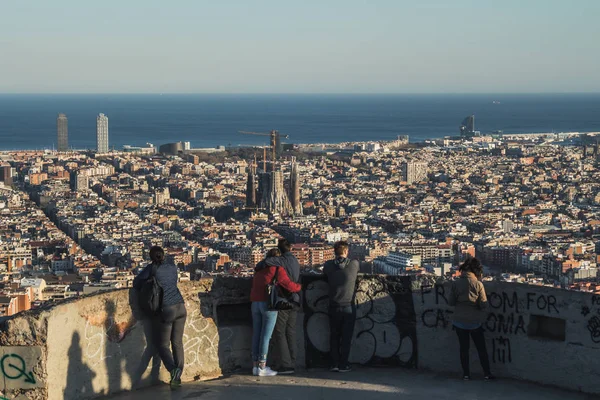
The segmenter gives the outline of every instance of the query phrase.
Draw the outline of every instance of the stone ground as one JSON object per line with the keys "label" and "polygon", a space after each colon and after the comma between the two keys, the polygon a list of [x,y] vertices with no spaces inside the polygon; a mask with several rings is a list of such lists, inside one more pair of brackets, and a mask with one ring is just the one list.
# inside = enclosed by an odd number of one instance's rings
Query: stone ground
{"label": "stone ground", "polygon": [[565,391],[512,380],[498,380],[487,382],[475,377],[472,381],[466,382],[452,377],[412,370],[361,368],[346,374],[319,371],[303,372],[297,375],[279,376],[268,378],[260,378],[247,375],[234,375],[211,381],[184,384],[182,388],[172,391],[165,385],[109,397],[115,400],[152,400],[156,399],[175,400],[199,399],[204,400],[234,400],[257,399],[298,400],[376,400],[421,399],[448,400],[498,400],[502,399],[521,400],[572,400],[599,399],[600,397]]}

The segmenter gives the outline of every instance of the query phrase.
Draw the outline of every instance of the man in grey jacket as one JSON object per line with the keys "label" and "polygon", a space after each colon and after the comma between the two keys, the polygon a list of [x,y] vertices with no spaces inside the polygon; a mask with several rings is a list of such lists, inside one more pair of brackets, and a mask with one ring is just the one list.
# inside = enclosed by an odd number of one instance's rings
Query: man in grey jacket
{"label": "man in grey jacket", "polygon": [[355,297],[356,293],[356,282],[359,269],[359,261],[348,259],[348,243],[344,241],[336,242],[334,246],[336,258],[325,263],[324,272],[328,280],[329,286],[330,343],[332,364],[330,370],[338,372],[349,372],[351,369],[348,361],[356,317]]}

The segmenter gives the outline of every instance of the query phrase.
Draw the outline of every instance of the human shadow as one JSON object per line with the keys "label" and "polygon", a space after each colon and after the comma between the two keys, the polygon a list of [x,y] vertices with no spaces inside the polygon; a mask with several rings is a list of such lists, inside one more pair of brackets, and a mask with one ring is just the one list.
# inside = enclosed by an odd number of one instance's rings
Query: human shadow
{"label": "human shadow", "polygon": [[114,393],[120,391],[122,388],[122,379],[121,364],[122,354],[118,342],[115,344],[119,337],[118,327],[116,325],[116,303],[112,300],[106,300],[105,305],[104,336],[104,342],[105,346],[104,353],[104,357],[108,381],[108,393]]}
{"label": "human shadow", "polygon": [[[200,310],[188,309],[188,317],[186,333],[197,337],[188,337],[189,344],[196,341],[203,346],[210,342],[211,351],[217,354],[202,354],[198,351],[189,353],[193,356],[196,355],[201,363],[200,357],[218,357],[218,363],[221,373],[226,374],[237,371],[249,369],[252,364],[251,350],[252,346],[252,322],[250,296],[252,280],[245,278],[229,278],[215,277],[206,279],[206,283],[212,280],[209,291],[199,292]],[[193,319],[198,317],[205,319],[212,319],[217,329],[217,335],[213,337],[205,332],[195,333],[194,328],[198,328],[200,322]],[[194,363],[186,359],[186,365]]]}
{"label": "human shadow", "polygon": [[[131,379],[132,390],[142,387],[158,384],[160,381],[159,377],[161,365],[161,360],[155,345],[152,320],[145,316],[139,308],[138,301],[138,292],[133,288],[129,290],[129,305],[131,309],[133,317],[137,322],[136,327],[141,327],[143,331],[144,344],[140,339],[142,338],[137,338],[135,345],[139,350],[140,357],[127,357],[125,369],[129,375]],[[150,374],[144,376],[149,367],[151,369]]]}
{"label": "human shadow", "polygon": [[[118,305],[115,300],[105,300],[105,311],[103,327],[104,352],[103,356],[105,364],[107,385],[107,394],[112,394],[125,390],[134,389],[151,383],[143,382],[142,378],[152,357],[147,355],[153,350],[146,352],[147,346],[138,328],[140,325],[133,314],[127,316],[129,310],[118,309]],[[146,328],[144,333],[148,333],[150,329]],[[122,304],[121,308],[130,306]],[[117,315],[122,316],[118,320]]]}
{"label": "human shadow", "polygon": [[81,344],[81,338],[79,332],[74,332],[72,336],[71,343],[67,355],[68,359],[67,380],[66,386],[63,395],[63,399],[82,399],[94,397],[96,394],[93,388],[92,381],[96,375],[87,364],[83,362],[83,354]]}

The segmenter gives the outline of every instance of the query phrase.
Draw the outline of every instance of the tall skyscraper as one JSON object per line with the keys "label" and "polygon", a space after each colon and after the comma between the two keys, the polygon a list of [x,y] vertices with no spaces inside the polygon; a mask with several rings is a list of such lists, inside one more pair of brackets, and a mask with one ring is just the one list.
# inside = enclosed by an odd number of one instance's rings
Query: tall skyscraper
{"label": "tall skyscraper", "polygon": [[58,151],[62,152],[68,150],[68,120],[65,114],[60,113],[57,118],[57,142],[58,146],[57,147]]}
{"label": "tall skyscraper", "polygon": [[97,153],[107,153],[109,150],[108,127],[108,117],[101,113],[97,116]]}
{"label": "tall skyscraper", "polygon": [[427,178],[427,164],[424,162],[416,162],[410,161],[402,163],[402,180],[410,184],[417,182],[421,182]]}
{"label": "tall skyscraper", "polygon": [[462,137],[471,137],[476,136],[475,125],[475,117],[476,116],[473,115],[466,117],[463,121],[460,127],[460,133]]}
{"label": "tall skyscraper", "polygon": [[290,196],[289,196],[292,208],[294,215],[302,215],[303,211],[300,199],[300,179],[299,175],[298,168],[295,157],[293,157],[291,162],[290,185]]}

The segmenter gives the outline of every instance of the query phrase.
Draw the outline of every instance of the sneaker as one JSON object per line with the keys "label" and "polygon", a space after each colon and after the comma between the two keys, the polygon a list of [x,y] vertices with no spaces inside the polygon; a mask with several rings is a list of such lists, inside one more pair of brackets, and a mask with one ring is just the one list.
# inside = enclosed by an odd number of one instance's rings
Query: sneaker
{"label": "sneaker", "polygon": [[351,367],[349,365],[345,365],[347,366],[341,367],[339,368],[339,372],[342,373],[344,373],[352,371]]}
{"label": "sneaker", "polygon": [[340,371],[339,367],[335,366],[332,366],[329,371],[332,372],[338,372]]}
{"label": "sneaker", "polygon": [[254,367],[253,367],[252,371],[252,375],[254,376],[258,376],[259,370],[260,369],[256,366]]}
{"label": "sneaker", "polygon": [[170,383],[171,387],[176,388],[181,386],[181,380],[182,370],[178,368],[175,368],[175,369],[171,371],[171,378]]}
{"label": "sneaker", "polygon": [[263,377],[275,376],[279,373],[277,371],[273,371],[271,368],[267,367],[263,368],[258,368],[258,376]]}
{"label": "sneaker", "polygon": [[493,375],[489,374],[490,375],[486,375],[484,379],[487,381],[492,380],[496,379],[495,378]]}
{"label": "sneaker", "polygon": [[464,381],[468,381],[470,380],[470,376],[469,375],[465,375],[464,377],[463,375],[463,379]]}
{"label": "sneaker", "polygon": [[292,368],[281,368],[283,369],[279,369],[278,372],[279,375],[288,375],[296,373],[294,372],[296,371]]}

